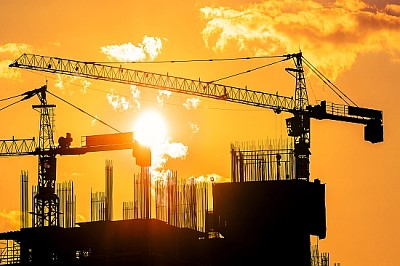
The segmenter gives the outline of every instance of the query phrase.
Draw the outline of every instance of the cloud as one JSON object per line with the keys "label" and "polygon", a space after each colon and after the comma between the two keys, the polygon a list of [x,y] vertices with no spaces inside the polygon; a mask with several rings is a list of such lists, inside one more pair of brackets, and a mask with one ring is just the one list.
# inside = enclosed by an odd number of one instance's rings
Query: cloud
{"label": "cloud", "polygon": [[195,134],[199,132],[200,130],[200,128],[198,124],[191,122],[189,122],[189,126],[191,129],[193,134]]}
{"label": "cloud", "polygon": [[220,52],[226,49],[230,44],[236,44],[238,49],[256,55],[272,55],[283,50],[287,53],[295,53],[300,49],[304,52],[304,56],[318,68],[334,79],[339,74],[346,70],[350,69],[359,55],[374,52],[387,52],[395,61],[399,61],[400,44],[400,5],[391,4],[381,9],[358,0],[338,0],[333,3],[323,4],[315,0],[271,0],[260,3],[247,5],[239,9],[235,9],[227,7],[205,7],[200,9],[201,15],[207,23],[202,33],[206,46],[216,52]]}
{"label": "cloud", "polygon": [[141,105],[140,104],[140,100],[139,102],[140,96],[140,91],[136,85],[130,85],[130,87],[132,98],[133,105],[139,110]]}
{"label": "cloud", "polygon": [[114,109],[115,110],[126,110],[129,108],[130,104],[126,97],[122,96],[116,95],[112,89],[110,93],[107,93],[107,97],[106,95],[108,101],[112,106]]}
{"label": "cloud", "polygon": [[[54,84],[54,86],[62,91],[65,91],[66,87],[71,84],[80,86],[81,87],[80,90],[82,94],[86,94],[88,89],[91,85],[91,82],[83,78],[76,76],[69,77],[69,76],[66,77],[60,74],[57,74],[57,78]],[[72,94],[74,93],[70,90],[69,92]],[[66,82],[66,86],[65,84]]]}
{"label": "cloud", "polygon": [[21,215],[20,211],[13,210],[9,211],[3,210],[4,211],[0,211],[0,228],[1,232],[16,230],[18,230],[20,227],[20,219]]}
{"label": "cloud", "polygon": [[175,159],[178,158],[183,158],[186,156],[188,149],[188,147],[182,143],[178,142],[172,142],[172,143],[168,141],[164,146],[163,153],[164,154],[170,157]]}
{"label": "cloud", "polygon": [[81,173],[73,172],[72,174],[72,178],[74,178],[74,179],[82,177],[84,175]]}
{"label": "cloud", "polygon": [[188,109],[196,109],[198,106],[200,102],[200,99],[198,98],[192,97],[194,98],[190,98],[186,99],[185,103],[183,103],[183,106]]}
{"label": "cloud", "polygon": [[2,60],[4,61],[0,61],[0,78],[11,79],[17,79],[21,77],[21,72],[13,68],[10,68],[9,65],[10,64],[12,63],[12,60]]}
{"label": "cloud", "polygon": [[118,60],[127,62],[134,61],[143,61],[148,59],[153,60],[160,54],[162,47],[162,40],[158,37],[154,37],[144,36],[142,42],[135,46],[130,42],[123,44],[117,45],[113,45],[105,46],[101,47],[101,51],[111,60],[115,59]]}
{"label": "cloud", "polygon": [[86,94],[87,93],[87,89],[91,86],[91,82],[90,82],[86,80],[81,80],[82,87],[80,91],[81,91],[82,94]]}
{"label": "cloud", "polygon": [[[24,53],[31,53],[33,49],[30,45],[22,43],[7,43],[3,45],[0,45],[0,57],[3,58],[5,54],[5,56],[10,56],[14,58],[15,57],[22,55]],[[12,68],[8,66],[14,61],[9,59],[3,59],[5,60],[0,60],[0,78],[11,79],[18,79],[22,76],[19,70]]]}
{"label": "cloud", "polygon": [[130,108],[136,108],[138,111],[140,108],[140,100],[139,102],[140,96],[140,90],[134,85],[130,85],[131,95],[131,97],[129,98],[115,94],[113,89],[111,89],[109,93],[108,92],[106,96],[109,103],[110,104],[111,104],[114,109],[114,110],[121,111],[127,110]]}
{"label": "cloud", "polygon": [[57,74],[57,79],[54,84],[54,88],[55,87],[61,90],[64,90],[64,82],[63,78],[61,74]]}
{"label": "cloud", "polygon": [[158,145],[151,148],[152,158],[152,165],[150,169],[152,180],[166,180],[171,172],[171,170],[165,168],[166,164],[170,158],[175,159],[185,159],[188,151],[188,146],[187,146],[180,142],[171,142],[170,138],[168,138],[160,145]]}
{"label": "cloud", "polygon": [[158,93],[157,98],[157,102],[161,105],[159,106],[164,106],[165,101],[169,98],[170,98],[171,94],[171,92],[167,90],[159,90]]}
{"label": "cloud", "polygon": [[19,56],[23,54],[24,53],[31,53],[33,49],[33,48],[31,45],[22,43],[6,43],[8,44],[1,45],[0,48],[0,53],[8,53],[12,55],[13,56]]}
{"label": "cloud", "polygon": [[208,174],[196,177],[192,176],[187,179],[189,180],[193,180],[196,182],[209,182],[214,183],[212,182],[219,183],[230,182],[230,179],[222,176],[218,174],[212,173],[214,174]]}
{"label": "cloud", "polygon": [[389,4],[385,6],[385,10],[387,14],[395,16],[400,16],[400,5],[393,4]]}
{"label": "cloud", "polygon": [[155,146],[157,147],[152,147],[152,169],[157,170],[164,168],[164,167],[167,162],[169,158],[178,159],[184,159],[186,156],[188,151],[188,147],[182,143],[180,142],[171,142],[169,137],[160,145]]}
{"label": "cloud", "polygon": [[84,215],[78,214],[77,213],[76,219],[76,223],[85,222],[87,222],[88,221]]}

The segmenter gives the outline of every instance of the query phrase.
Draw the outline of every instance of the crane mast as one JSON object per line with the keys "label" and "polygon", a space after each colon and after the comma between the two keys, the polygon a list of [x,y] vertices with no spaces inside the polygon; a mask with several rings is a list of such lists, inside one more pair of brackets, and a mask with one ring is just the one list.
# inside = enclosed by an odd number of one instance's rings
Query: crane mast
{"label": "crane mast", "polygon": [[309,152],[310,144],[310,118],[306,111],[309,104],[303,67],[302,64],[302,54],[298,53],[293,58],[296,68],[285,68],[289,73],[293,72],[296,80],[295,91],[294,109],[293,110],[294,117],[287,120],[288,135],[294,137],[294,154],[296,162],[296,178],[302,180],[309,180],[309,162],[310,150]]}
{"label": "crane mast", "polygon": [[283,55],[286,60],[293,59],[296,68],[286,68],[286,70],[296,78],[295,97],[289,97],[258,91],[251,90],[209,82],[143,71],[111,66],[92,62],[88,62],[31,54],[23,54],[9,65],[13,67],[48,72],[119,83],[140,86],[203,97],[230,102],[270,109],[277,113],[286,112],[290,113],[294,116],[286,120],[288,135],[294,138],[294,151],[296,163],[296,178],[309,181],[310,131],[310,118],[321,120],[325,119],[360,124],[364,124],[364,139],[372,143],[383,142],[383,126],[382,111],[353,106],[330,103],[323,101],[315,105],[309,105],[302,59],[302,52],[298,53]]}
{"label": "crane mast", "polygon": [[38,188],[37,193],[34,197],[33,224],[34,227],[50,226],[59,226],[59,197],[55,194],[56,182],[56,154],[44,153],[44,151],[51,150],[55,148],[53,135],[54,131],[54,111],[55,105],[47,103],[46,93],[47,85],[40,87],[41,91],[37,94],[40,101],[40,105],[33,105],[32,107],[38,110],[40,114],[39,144],[38,149],[39,153],[38,158]]}
{"label": "crane mast", "polygon": [[29,139],[18,139],[0,140],[0,156],[10,156],[33,155],[38,156],[38,185],[33,200],[32,223],[32,227],[59,226],[60,216],[59,207],[60,201],[56,191],[56,155],[79,155],[92,152],[129,149],[133,150],[132,154],[136,159],[136,164],[143,167],[147,167],[151,165],[151,153],[150,148],[142,146],[133,140],[133,132],[88,136],[84,138],[85,145],[81,147],[69,147],[72,141],[71,134],[68,132],[66,137],[60,137],[56,146],[54,142],[54,110],[56,105],[52,104],[48,104],[46,95],[47,89],[47,84],[41,87],[21,94],[25,97],[21,100],[25,100],[37,95],[40,101],[39,105],[32,105],[33,109],[37,110],[40,115],[38,145],[37,147],[35,138]]}

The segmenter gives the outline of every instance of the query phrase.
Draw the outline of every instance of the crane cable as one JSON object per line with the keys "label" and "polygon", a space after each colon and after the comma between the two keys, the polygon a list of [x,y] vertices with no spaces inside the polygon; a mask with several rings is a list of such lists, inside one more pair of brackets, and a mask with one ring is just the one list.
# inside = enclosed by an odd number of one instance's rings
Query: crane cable
{"label": "crane cable", "polygon": [[7,105],[1,108],[0,107],[0,111],[1,111],[18,103],[28,99],[35,95],[35,91],[37,91],[38,90],[33,90],[31,91],[25,92],[21,94],[12,96],[6,98],[0,99],[0,101],[4,101],[19,97],[24,96],[26,96],[25,97],[17,101]]}
{"label": "crane cable", "polygon": [[256,70],[279,63],[280,63],[289,59],[290,58],[286,57],[285,58],[278,61],[277,61],[263,65],[257,67],[244,71],[237,73],[224,77],[215,80],[209,81],[212,83],[226,79],[237,76],[244,74],[246,74]]}
{"label": "crane cable", "polygon": [[287,57],[287,55],[275,55],[273,56],[256,56],[244,57],[222,58],[198,59],[193,59],[173,60],[169,60],[147,61],[97,61],[94,63],[99,64],[120,64],[124,63],[135,64],[153,64],[174,63],[182,63],[203,62],[210,62],[231,61],[245,60],[260,59],[265,59],[278,58]]}
{"label": "crane cable", "polygon": [[[350,105],[349,102],[347,102],[349,101],[353,104],[356,106],[359,106],[353,101],[344,93],[335,85],[326,77],[313,65],[304,57],[302,56],[303,59],[305,63],[317,76],[341,99],[348,105]],[[343,96],[346,98],[345,100]],[[347,99],[348,101],[347,101],[346,100]]]}
{"label": "crane cable", "polygon": [[8,105],[4,107],[0,108],[0,112],[1,111],[13,105],[22,101],[24,100],[22,99],[20,100],[19,100]]}
{"label": "crane cable", "polygon": [[285,55],[263,56],[239,57],[229,58],[221,58],[199,59],[173,60],[146,61],[132,61],[128,62],[120,61],[109,61],[105,62],[97,61],[94,63],[99,64],[119,64],[123,63],[138,64],[152,64],[173,63],[182,63],[205,62],[212,62],[231,61],[246,60],[259,59],[284,58],[284,59],[267,64],[251,69],[237,73],[224,77],[210,81],[208,81],[212,83],[216,82],[240,75],[249,73],[256,70],[282,62],[290,59],[289,55]]}
{"label": "crane cable", "polygon": [[54,94],[47,90],[47,93],[51,94],[51,95],[73,107],[87,115],[103,124],[118,132],[119,133],[121,133],[121,131],[115,128],[107,123],[96,117],[83,110],[82,108],[78,107],[75,105]]}
{"label": "crane cable", "polygon": [[[3,101],[11,99],[18,97],[25,96],[25,97],[4,107],[0,108],[0,112],[1,111],[11,106],[28,99],[32,97],[38,93],[43,88],[38,88],[40,89],[36,89],[22,93],[22,94],[11,96],[6,98],[0,99],[0,101]],[[119,133],[121,133],[121,131],[115,128],[98,118],[92,115],[80,108],[67,101],[56,95],[47,90],[45,91],[60,100],[75,108],[94,119],[105,125],[118,132]]]}
{"label": "crane cable", "polygon": [[24,94],[19,94],[21,95],[16,95],[1,99],[0,100],[0,101],[4,101],[12,99],[18,97],[22,96]]}
{"label": "crane cable", "polygon": [[[205,106],[204,109],[208,109],[226,111],[241,111],[262,112],[262,110],[258,110],[246,109],[246,110],[227,108],[221,108]],[[41,76],[42,77],[53,79],[55,79],[53,77],[36,72],[29,69],[26,70],[30,72],[30,73]],[[89,87],[86,89],[96,91],[102,93],[108,93],[108,92],[103,90],[94,88],[93,87]],[[141,102],[142,101],[157,103],[157,101],[148,99],[141,98]],[[181,106],[181,104],[173,103],[166,102],[165,104],[168,105],[177,106]],[[68,82],[68,83],[75,86],[81,87],[81,85],[74,83],[71,81]],[[118,93],[117,95],[126,97],[130,97],[129,96],[122,94]],[[202,100],[205,101],[207,100]]]}

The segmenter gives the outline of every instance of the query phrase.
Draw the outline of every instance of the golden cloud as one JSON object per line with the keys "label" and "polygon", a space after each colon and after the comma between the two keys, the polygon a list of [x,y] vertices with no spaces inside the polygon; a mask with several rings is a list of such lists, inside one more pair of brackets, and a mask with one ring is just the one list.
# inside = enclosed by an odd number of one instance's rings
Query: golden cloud
{"label": "golden cloud", "polygon": [[0,211],[0,228],[1,232],[16,230],[18,230],[20,225],[20,220],[21,212],[16,210],[11,210],[9,211],[4,210]]}
{"label": "golden cloud", "polygon": [[165,101],[169,98],[170,98],[171,94],[171,92],[167,90],[159,90],[158,93],[157,98],[157,102],[161,105],[159,106],[164,106]]}
{"label": "golden cloud", "polygon": [[114,90],[110,88],[110,91],[106,96],[109,103],[113,108],[115,110],[120,111],[124,111],[129,109],[130,108],[135,108],[135,110],[140,110],[141,105],[140,104],[140,90],[134,85],[130,85],[131,95],[131,97],[127,97],[116,94]]}
{"label": "golden cloud", "polygon": [[[57,78],[55,82],[54,83],[54,87],[58,88],[63,91],[67,88],[68,85],[72,84],[80,86],[81,88],[80,90],[82,94],[86,94],[88,89],[91,85],[91,82],[86,80],[86,79],[76,76],[68,76],[66,77],[60,74],[57,74]],[[71,94],[74,92],[70,91]]]}
{"label": "golden cloud", "polygon": [[8,44],[1,45],[0,48],[0,53],[9,53],[13,56],[18,56],[22,54],[23,53],[30,53],[32,50],[32,46],[27,44],[21,43],[6,43]]}
{"label": "golden cloud", "polygon": [[188,178],[188,181],[201,182],[214,183],[219,183],[230,182],[230,179],[222,176],[218,174],[214,173],[213,173],[211,174],[210,174],[199,176],[198,177],[192,176]]}
{"label": "golden cloud", "polygon": [[106,54],[109,59],[115,59],[128,62],[133,61],[143,61],[147,59],[153,60],[160,54],[162,47],[162,40],[158,37],[154,37],[144,36],[142,42],[137,45],[130,43],[130,42],[118,45],[113,45],[105,46],[101,47],[101,51]]}
{"label": "golden cloud", "polygon": [[166,163],[170,158],[175,159],[185,159],[188,152],[188,146],[187,146],[180,142],[171,142],[171,138],[167,137],[162,144],[151,147],[152,157],[152,165],[150,169],[152,180],[166,180],[171,172],[171,170],[165,168]]}
{"label": "golden cloud", "polygon": [[21,72],[15,69],[11,69],[9,66],[12,62],[12,60],[2,60],[4,61],[0,61],[0,78],[11,79],[19,79],[21,76]]}
{"label": "golden cloud", "polygon": [[373,52],[388,52],[397,61],[399,60],[400,44],[400,5],[391,4],[381,9],[367,4],[362,1],[354,0],[347,1],[341,0],[328,4],[323,4],[313,0],[270,0],[262,3],[253,4],[237,9],[226,7],[205,7],[200,9],[202,16],[207,23],[202,33],[206,46],[216,52],[222,51],[232,44],[236,44],[239,50],[244,50],[256,55],[271,55],[282,50],[286,53],[294,53],[301,49],[309,61],[333,78],[345,70],[350,69],[358,55]]}
{"label": "golden cloud", "polygon": [[193,98],[187,98],[185,102],[184,101],[183,106],[187,109],[196,109],[198,106],[200,102],[200,99],[196,97],[191,97]]}
{"label": "golden cloud", "polygon": [[[3,45],[0,45],[0,58],[1,56],[2,58],[3,54],[11,55],[13,57],[19,56],[24,53],[31,53],[33,48],[30,45],[22,43],[7,43]],[[18,79],[22,76],[19,70],[9,68],[9,64],[13,61],[8,59],[2,59],[4,60],[0,60],[0,78],[11,79]]]}

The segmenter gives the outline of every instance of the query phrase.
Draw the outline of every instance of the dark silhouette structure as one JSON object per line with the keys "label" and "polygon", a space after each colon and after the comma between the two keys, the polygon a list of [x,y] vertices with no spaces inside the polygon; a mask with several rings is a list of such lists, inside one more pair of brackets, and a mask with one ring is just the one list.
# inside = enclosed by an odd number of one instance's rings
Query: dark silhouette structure
{"label": "dark silhouette structure", "polygon": [[[319,182],[306,182],[298,180],[292,180],[282,181],[269,181],[215,184],[213,190],[214,210],[213,214],[216,221],[216,230],[224,236],[219,247],[223,252],[217,265],[235,265],[236,261],[249,262],[259,265],[310,265],[310,235],[314,235],[324,240],[326,233],[325,192],[325,186]],[[211,257],[214,261],[218,258],[217,253]]]}
{"label": "dark silhouette structure", "polygon": [[52,227],[23,228],[19,231],[0,233],[0,239],[12,241],[19,244],[7,250],[7,256],[3,256],[3,261],[10,265],[158,265],[286,265],[309,266],[311,257],[310,250],[310,235],[316,235],[324,239],[326,232],[325,201],[325,185],[315,182],[308,182],[300,180],[271,181],[213,184],[213,212],[207,217],[207,232],[202,232],[187,228],[180,228],[155,219],[136,219],[116,221],[102,221],[79,223],[77,227],[70,228]]}
{"label": "dark silhouette structure", "polygon": [[[290,97],[207,82],[87,62],[29,54],[24,54],[9,66],[14,67],[83,77],[165,90],[269,109],[276,113],[287,112],[293,115],[286,120],[288,135],[293,138],[293,147],[273,153],[263,151],[246,153],[241,150],[232,149],[232,183],[213,184],[213,211],[208,213],[204,232],[150,218],[150,205],[144,205],[144,216],[136,219],[117,221],[110,220],[80,223],[78,227],[68,228],[59,227],[58,197],[54,194],[55,172],[55,155],[60,154],[41,144],[39,166],[49,165],[54,167],[39,169],[39,193],[34,203],[36,219],[33,228],[23,228],[19,231],[2,233],[0,239],[5,242],[2,258],[7,265],[190,265],[258,265],[308,266],[311,262],[310,236],[314,235],[322,239],[326,236],[325,186],[318,181],[310,182],[310,119],[326,119],[364,125],[364,139],[372,143],[383,142],[383,118],[382,111],[357,106],[303,57],[301,53],[281,55],[279,62],[293,60],[294,68],[285,68],[295,79],[294,97]],[[323,102],[314,105],[309,104],[303,67],[303,62],[345,101],[346,105]],[[48,112],[54,108],[45,101],[46,86],[28,93],[30,97],[38,93],[41,100],[41,119],[52,117]],[[140,202],[148,203],[149,179],[146,175],[142,186],[144,195]],[[69,135],[60,142],[60,151],[76,154],[68,145]],[[145,166],[140,158],[149,158],[148,153],[133,149],[138,165]],[[48,140],[51,133],[50,123],[43,122],[43,132],[48,132],[40,141]],[[131,216],[130,209],[137,217],[134,203],[123,208],[127,216]],[[197,204],[192,196],[189,211]],[[168,199],[170,203],[181,202],[178,198]],[[194,211],[189,216],[194,221],[197,217]],[[177,206],[166,205],[169,212]]]}

